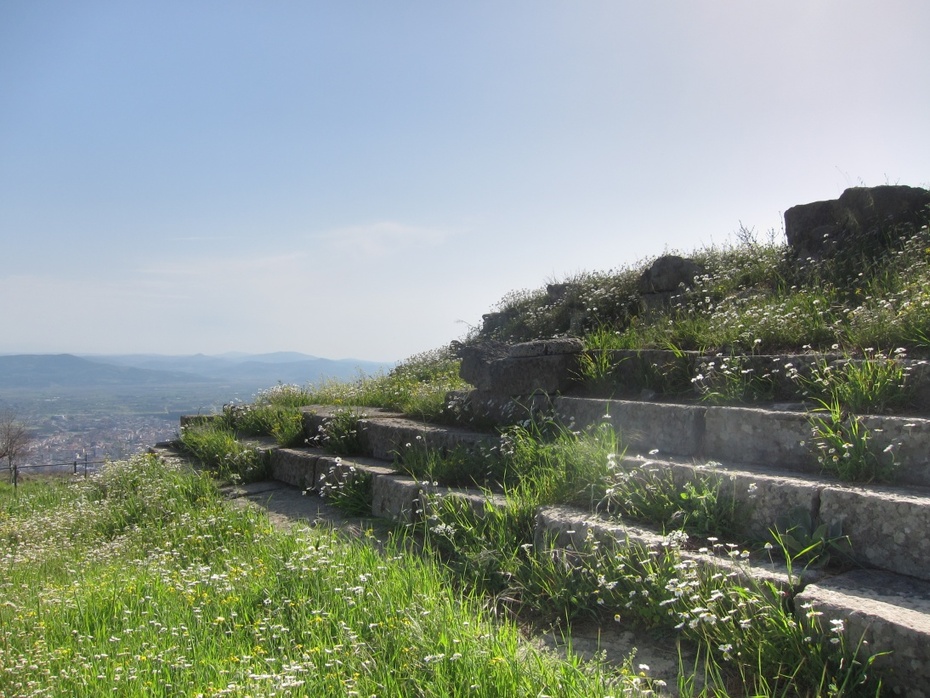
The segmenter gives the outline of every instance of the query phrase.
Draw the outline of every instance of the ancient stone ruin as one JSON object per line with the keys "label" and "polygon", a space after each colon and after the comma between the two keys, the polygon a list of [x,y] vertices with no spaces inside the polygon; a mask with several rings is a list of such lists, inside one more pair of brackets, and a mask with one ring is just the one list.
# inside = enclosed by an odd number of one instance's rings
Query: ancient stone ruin
{"label": "ancient stone ruin", "polygon": [[797,205],[790,208],[784,213],[786,241],[798,257],[819,259],[833,254],[849,245],[877,254],[902,237],[911,234],[917,225],[926,219],[930,198],[930,191],[915,186],[886,186],[849,188],[837,199]]}
{"label": "ancient stone ruin", "polygon": [[704,274],[705,269],[695,261],[675,255],[665,255],[656,259],[649,268],[644,271],[638,281],[638,289],[640,296],[640,308],[643,315],[648,317],[652,313],[670,306],[675,296],[680,294],[684,289],[690,289],[693,285],[695,278]]}

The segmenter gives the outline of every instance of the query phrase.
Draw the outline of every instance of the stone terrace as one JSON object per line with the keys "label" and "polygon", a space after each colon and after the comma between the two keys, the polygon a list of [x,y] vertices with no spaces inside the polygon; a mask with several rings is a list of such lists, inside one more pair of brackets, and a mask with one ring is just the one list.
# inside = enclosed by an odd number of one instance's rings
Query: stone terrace
{"label": "stone terrace", "polygon": [[[537,342],[498,351],[484,361],[465,358],[462,375],[479,389],[449,398],[488,420],[511,423],[531,406],[545,405],[562,422],[579,428],[606,421],[616,427],[628,449],[625,457],[629,463],[669,469],[680,482],[712,476],[731,487],[750,513],[748,536],[764,536],[779,515],[796,508],[809,512],[813,521],[840,526],[849,539],[856,568],[850,571],[806,573],[789,578],[785,571],[763,563],[740,567],[740,574],[778,579],[798,610],[809,601],[829,617],[844,619],[849,638],[865,638],[871,652],[890,652],[876,661],[875,667],[895,694],[930,697],[930,420],[919,416],[876,416],[866,418],[879,450],[890,444],[901,466],[896,486],[850,485],[822,475],[810,450],[802,444],[810,437],[809,415],[797,404],[756,407],[727,407],[664,401],[660,395],[634,401],[570,396],[572,368],[579,347],[569,342]],[[495,445],[494,435],[427,424],[377,409],[360,409],[359,434],[366,457],[339,458],[315,448],[271,449],[273,478],[300,488],[314,490],[327,481],[345,479],[363,470],[373,475],[373,515],[410,522],[424,511],[424,494],[435,488],[398,472],[392,455],[417,438],[433,449]],[[662,545],[660,533],[603,518],[588,511],[559,506],[542,508],[537,514],[537,541],[579,547],[589,535],[616,547],[632,541],[649,546]],[[304,412],[305,432],[312,438],[334,408],[309,406]],[[730,559],[686,552],[704,566],[727,567]],[[481,508],[484,496],[477,491],[459,490],[456,495],[466,497]]]}

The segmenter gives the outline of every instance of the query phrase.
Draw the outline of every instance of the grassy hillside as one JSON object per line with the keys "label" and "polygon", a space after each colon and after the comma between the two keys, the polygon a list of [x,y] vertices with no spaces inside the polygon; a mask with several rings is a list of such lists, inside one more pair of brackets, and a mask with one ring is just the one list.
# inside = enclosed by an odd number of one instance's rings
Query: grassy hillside
{"label": "grassy hillside", "polygon": [[[424,553],[432,554],[459,585],[484,598],[492,608],[568,628],[576,618],[595,617],[674,637],[697,648],[703,685],[696,684],[684,668],[678,689],[682,695],[881,695],[881,682],[869,670],[875,658],[844,633],[843,622],[820,620],[820,612],[810,607],[800,624],[773,583],[746,584],[721,574],[706,576],[683,564],[676,545],[702,546],[747,564],[775,558],[789,569],[842,562],[843,537],[791,522],[773,522],[768,541],[747,538],[744,515],[733,492],[712,477],[683,485],[668,473],[624,463],[625,445],[607,424],[577,433],[544,414],[516,425],[498,425],[502,442],[493,453],[410,447],[395,457],[395,467],[420,481],[479,485],[502,493],[506,503],[480,513],[461,500],[436,498],[430,519],[419,524]],[[770,352],[810,354],[812,363],[798,377],[806,399],[824,410],[812,416],[811,447],[833,455],[843,468],[823,462],[824,471],[846,480],[869,481],[891,477],[871,453],[854,411],[906,405],[906,355],[926,355],[930,345],[930,230],[924,225],[878,249],[850,241],[823,259],[798,259],[789,248],[773,239],[761,242],[745,231],[734,244],[701,250],[689,255],[704,271],[660,305],[646,303],[638,281],[651,260],[616,271],[584,273],[541,289],[510,293],[466,343],[517,342],[561,336],[582,337],[589,356],[608,358],[580,380],[613,379],[612,350],[665,349],[674,358],[694,350],[713,355],[719,365]],[[447,391],[468,388],[459,378],[454,347],[414,356],[385,375],[306,387],[282,386],[265,392],[252,404],[228,407],[220,420],[186,429],[181,437],[191,452],[225,478],[260,476],[260,461],[237,437],[241,434],[273,434],[282,445],[302,443],[298,406],[327,403],[347,407],[334,413],[312,444],[349,457],[358,453],[357,425],[363,407],[385,407],[436,421],[455,421],[459,415],[448,404]],[[635,522],[666,534],[670,543],[658,552],[631,546],[620,551],[578,550],[571,565],[535,546],[532,523],[539,506],[554,503],[592,509],[621,522]],[[717,366],[724,378],[700,397],[740,401],[752,396],[751,369]],[[322,492],[335,503],[371,509],[370,480],[360,477]],[[880,361],[827,363],[818,352]],[[706,379],[689,372],[696,364],[683,362],[683,380],[689,387]]]}
{"label": "grassy hillside", "polygon": [[403,541],[384,541],[385,555],[367,541],[350,541],[322,528],[276,532],[262,515],[225,505],[210,478],[146,457],[109,465],[88,480],[40,480],[22,484],[18,492],[0,482],[0,546],[5,556],[0,586],[0,695],[76,697],[118,696],[539,696],[639,695],[631,669],[609,670],[597,663],[566,662],[522,643],[515,624],[495,619],[477,597],[457,591],[447,571],[405,548]]}
{"label": "grassy hillside", "polygon": [[645,312],[637,282],[651,260],[613,271],[582,273],[545,288],[512,292],[501,301],[474,338],[513,342],[567,335],[583,337],[590,348],[643,349],[651,348],[755,353],[834,348],[856,353],[866,347],[889,349],[904,347],[924,352],[930,344],[930,233],[927,226],[891,238],[887,248],[880,250],[852,239],[823,259],[799,259],[787,245],[772,238],[762,241],[745,229],[734,244],[698,250],[687,255],[705,269],[690,288],[683,288],[664,310]]}

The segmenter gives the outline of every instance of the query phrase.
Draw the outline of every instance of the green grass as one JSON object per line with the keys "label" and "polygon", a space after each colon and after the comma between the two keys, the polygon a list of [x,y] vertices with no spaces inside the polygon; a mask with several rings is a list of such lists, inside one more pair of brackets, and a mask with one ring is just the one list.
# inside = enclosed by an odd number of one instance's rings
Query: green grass
{"label": "green grass", "polygon": [[[812,695],[877,695],[881,685],[869,676],[873,657],[857,655],[859,642],[846,636],[842,623],[824,620],[816,609],[805,607],[801,623],[784,601],[785,593],[770,582],[754,582],[724,567],[715,573],[682,556],[680,546],[687,536],[673,531],[661,548],[651,549],[635,543],[609,549],[590,538],[585,546],[570,549],[538,544],[532,531],[537,504],[518,491],[508,496],[506,507],[489,504],[483,512],[457,496],[438,497],[431,505],[424,528],[425,548],[450,569],[462,585],[480,590],[500,607],[518,615],[528,615],[541,624],[564,624],[567,633],[578,618],[594,618],[603,623],[617,622],[649,633],[669,635],[698,649],[699,665],[683,668],[678,687],[681,695]],[[716,554],[746,566],[749,552],[713,541]],[[694,670],[703,675],[703,687],[692,683]]]}
{"label": "green grass", "polygon": [[[563,624],[567,633],[575,619],[591,617],[673,635],[698,648],[705,686],[698,690],[685,675],[679,688],[684,695],[713,695],[738,688],[756,695],[782,695],[787,690],[816,696],[830,693],[830,686],[842,686],[834,695],[874,695],[878,685],[868,677],[871,658],[856,657],[856,638],[847,638],[838,625],[822,623],[814,608],[798,623],[779,589],[726,573],[711,575],[681,557],[679,547],[688,537],[687,531],[706,536],[719,553],[747,565],[748,551],[718,543],[713,534],[732,535],[738,526],[739,508],[715,480],[682,484],[648,467],[631,468],[622,461],[622,445],[607,424],[577,433],[543,419],[506,429],[498,461],[505,504],[488,503],[482,508],[456,496],[437,496],[428,503],[425,522],[419,527],[425,559],[416,558],[444,576],[446,585],[484,609],[548,624]],[[585,548],[568,551],[539,544],[535,537],[536,512],[541,504],[570,502],[658,525],[668,533],[668,545],[656,551],[636,545],[607,550],[591,539]],[[363,510],[370,505],[369,482],[342,483],[327,493],[334,503]],[[434,473],[443,456],[435,455],[427,472]],[[463,453],[451,457],[451,465],[468,462]],[[448,648],[424,656],[449,658]],[[394,555],[413,555],[411,547]],[[211,610],[226,621],[230,614]]]}
{"label": "green grass", "polygon": [[[878,685],[867,677],[872,659],[856,658],[857,642],[845,636],[839,624],[822,622],[813,608],[797,623],[783,592],[767,582],[753,582],[724,568],[717,575],[682,557],[680,546],[693,534],[702,535],[721,557],[748,566],[749,551],[718,542],[717,534],[732,539],[741,529],[742,512],[730,491],[712,478],[679,484],[668,474],[647,465],[632,468],[622,462],[622,449],[615,435],[606,425],[580,434],[544,422],[507,429],[501,450],[506,469],[516,477],[504,486],[504,498],[476,508],[475,503],[453,494],[432,496],[422,528],[426,548],[448,567],[462,586],[479,590],[501,608],[544,624],[570,624],[580,618],[596,618],[603,622],[617,621],[653,632],[672,634],[698,648],[705,685],[699,691],[685,675],[679,688],[684,695],[718,695],[735,691],[758,695],[826,695],[836,686],[836,695],[874,695]],[[583,548],[568,549],[542,544],[536,537],[535,520],[540,504],[571,502],[591,506],[593,501],[600,510],[656,526],[668,533],[666,545],[654,550],[635,544],[607,549],[591,538]]]}
{"label": "green grass", "polygon": [[432,421],[448,420],[446,396],[449,391],[467,389],[467,385],[459,376],[459,361],[450,348],[442,348],[413,356],[401,363],[385,375],[360,378],[353,382],[329,381],[307,388],[307,404],[326,404],[342,406],[359,406],[384,408]]}
{"label": "green grass", "polygon": [[567,335],[584,337],[591,349],[636,349],[676,347],[680,349],[734,354],[798,350],[805,345],[823,351],[836,344],[852,354],[866,347],[891,347],[926,348],[930,330],[930,232],[926,227],[906,235],[879,256],[852,241],[830,261],[796,260],[786,245],[772,238],[762,243],[746,233],[734,244],[705,248],[689,255],[706,270],[690,289],[683,289],[666,311],[643,313],[635,282],[652,260],[609,272],[576,274],[560,283],[561,293],[549,294],[546,289],[517,291],[503,298],[476,338],[513,342]]}
{"label": "green grass", "polygon": [[180,439],[183,448],[213,474],[222,479],[237,482],[250,482],[264,479],[268,473],[268,465],[267,458],[259,449],[240,440],[238,432],[229,427],[225,419],[215,419],[187,425],[181,430]]}
{"label": "green grass", "polygon": [[[449,485],[476,484],[503,494],[499,499],[477,507],[474,501],[439,495],[429,501],[419,531],[426,557],[409,564],[410,549],[393,550],[406,564],[424,565],[458,591],[459,603],[480,617],[485,608],[526,616],[539,622],[569,624],[579,617],[612,619],[665,633],[698,647],[698,672],[705,685],[692,681],[686,671],[679,684],[680,695],[875,695],[881,688],[868,674],[872,661],[837,622],[823,621],[815,608],[801,609],[801,621],[791,608],[790,593],[727,571],[714,573],[700,569],[683,556],[679,546],[699,535],[720,556],[748,566],[749,552],[717,538],[737,541],[744,516],[733,495],[714,477],[685,484],[651,466],[633,467],[624,458],[620,438],[604,425],[581,432],[541,419],[502,429],[501,447],[494,455],[461,450],[434,452],[414,442],[397,453],[397,465],[412,476]],[[893,455],[871,453],[868,436],[855,412],[886,411],[910,407],[906,355],[925,356],[930,349],[930,230],[923,228],[878,255],[853,240],[828,261],[799,260],[773,238],[761,243],[745,230],[736,244],[709,248],[691,255],[706,270],[665,309],[646,311],[641,307],[637,280],[645,265],[603,273],[585,273],[537,291],[514,291],[469,341],[492,339],[508,343],[566,335],[583,337],[589,350],[581,360],[579,377],[592,392],[611,396],[620,375],[629,373],[613,350],[671,349],[674,360],[663,366],[642,361],[634,380],[644,388],[679,394],[689,388],[711,403],[746,403],[774,399],[791,377],[809,403],[826,409],[813,415],[810,447],[821,457],[821,466],[845,480],[883,480],[893,474]],[[412,357],[385,375],[299,388],[278,386],[226,426],[273,434],[276,427],[284,440],[288,437],[288,418],[304,404],[329,404],[345,408],[322,435],[335,450],[353,437],[359,408],[384,407],[431,421],[455,422],[455,410],[447,404],[447,392],[468,388],[458,377],[458,361],[449,348]],[[564,502],[603,512],[622,520],[645,522],[667,534],[667,544],[658,551],[635,545],[608,551],[592,540],[574,551],[550,547],[535,539],[535,519],[539,506]],[[842,536],[809,523],[807,527],[773,525],[789,562],[822,563]],[[824,350],[845,355],[842,361],[756,371],[746,357],[768,353],[814,353]],[[370,482],[339,483],[328,494],[334,503],[364,509],[370,500]],[[451,658],[451,646],[426,654],[418,664],[430,675]],[[394,652],[386,654],[399,676],[397,665],[416,664]],[[407,684],[388,684],[401,695]],[[685,351],[702,352],[703,364]]]}
{"label": "green grass", "polygon": [[0,694],[10,696],[229,696],[370,696],[579,696],[634,695],[632,669],[612,670],[571,657],[564,661],[525,644],[514,624],[491,616],[480,598],[457,590],[443,567],[407,549],[402,541],[384,541],[384,553],[366,541],[349,541],[323,529],[282,532],[273,529],[261,514],[224,505],[207,476],[184,472],[147,457],[110,465],[86,482],[28,483],[15,496],[9,488],[0,488],[0,536],[6,552],[0,587]]}
{"label": "green grass", "polygon": [[891,447],[879,453],[870,445],[871,434],[859,416],[846,413],[841,404],[835,401],[824,402],[822,411],[816,412],[810,417],[811,433],[810,445],[823,471],[834,475],[847,482],[889,482],[893,480],[897,465]]}
{"label": "green grass", "polygon": [[[447,347],[415,355],[402,362],[386,374],[360,377],[353,381],[330,380],[304,386],[280,384],[259,393],[252,403],[231,403],[223,408],[222,423],[230,431],[244,435],[273,436],[280,446],[289,447],[303,445],[301,407],[312,405],[333,405],[348,408],[360,406],[384,408],[434,422],[452,422],[456,418],[445,399],[450,391],[468,389],[467,384],[458,376],[460,362],[451,349]],[[339,432],[345,425],[340,422],[333,427]]]}

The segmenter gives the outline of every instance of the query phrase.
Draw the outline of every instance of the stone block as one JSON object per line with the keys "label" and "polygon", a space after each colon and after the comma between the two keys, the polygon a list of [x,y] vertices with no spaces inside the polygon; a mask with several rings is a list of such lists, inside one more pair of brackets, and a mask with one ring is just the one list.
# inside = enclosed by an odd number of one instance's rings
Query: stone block
{"label": "stone block", "polygon": [[[673,474],[676,482],[682,485],[688,482],[699,482],[704,479],[715,482],[722,496],[732,496],[740,515],[745,518],[747,528],[745,534],[749,537],[760,540],[769,538],[771,530],[782,515],[796,509],[802,509],[816,519],[822,482],[756,471],[723,469],[712,463],[701,465],[687,463],[639,459],[643,463],[637,467],[647,467],[646,463],[653,463],[657,467],[669,469]],[[634,463],[637,459],[627,459]]]}
{"label": "stone block", "polygon": [[366,418],[373,417],[388,419],[395,417],[400,418],[400,414],[386,409],[366,407],[321,405],[314,405],[301,408],[302,419],[304,436],[310,445],[319,446],[325,446],[324,432],[326,424],[334,418],[335,414],[349,412],[359,420]]}
{"label": "stone block", "polygon": [[563,423],[581,429],[588,425],[603,423],[609,423],[618,433],[622,444],[628,447],[628,454],[645,453],[656,449],[663,455],[693,456],[700,453],[703,436],[705,407],[700,406],[630,401],[561,397],[554,400],[555,416]]}
{"label": "stone block", "polygon": [[559,392],[570,386],[575,379],[578,354],[584,349],[581,340],[570,338],[559,338],[511,345],[493,342],[470,346],[463,346],[460,351],[462,358],[460,376],[480,391],[499,395],[512,396]]}
{"label": "stone block", "polygon": [[869,430],[872,452],[883,452],[885,458],[894,458],[898,465],[894,480],[899,483],[930,486],[930,421],[926,418],[866,415],[861,418],[861,423]]}
{"label": "stone block", "polygon": [[401,418],[375,418],[360,420],[360,435],[367,453],[373,457],[390,461],[407,449],[420,447],[447,452],[459,447],[476,450],[495,447],[499,441],[498,437],[455,428],[438,426]]}
{"label": "stone block", "polygon": [[820,517],[826,524],[841,523],[843,535],[849,536],[854,557],[864,564],[930,581],[930,496],[887,488],[830,486],[823,489],[820,496]]}
{"label": "stone block", "polygon": [[886,693],[917,698],[930,698],[930,584],[877,570],[856,570],[807,586],[795,599],[795,607],[801,622],[807,622],[806,613],[810,610],[824,613],[818,619],[829,635],[830,620],[842,621],[847,644],[854,647],[863,639],[862,654],[872,651],[888,652],[875,660],[874,669],[881,672]]}
{"label": "stone block", "polygon": [[808,445],[811,431],[807,413],[734,407],[708,407],[705,414],[704,453],[705,458],[731,463],[776,467],[785,470],[816,473],[820,469]]}
{"label": "stone block", "polygon": [[305,449],[294,449],[280,448],[270,452],[270,463],[273,479],[280,481],[302,489],[309,489],[314,487],[316,482],[316,466],[321,454],[317,451],[313,451]]}
{"label": "stone block", "polygon": [[422,507],[420,498],[423,487],[421,483],[407,476],[389,475],[381,473],[375,476],[372,483],[372,515],[406,523],[414,522],[422,515]]}
{"label": "stone block", "polygon": [[182,431],[186,426],[196,425],[205,425],[219,419],[222,415],[216,414],[211,414],[207,415],[203,414],[199,414],[195,415],[180,415],[179,424]]}
{"label": "stone block", "polygon": [[565,506],[546,506],[539,509],[537,513],[535,532],[535,544],[538,549],[563,548],[579,551],[583,551],[592,544],[596,543],[609,549],[637,545],[647,549],[661,549],[666,543],[666,539],[658,533],[593,515],[576,508]]}

